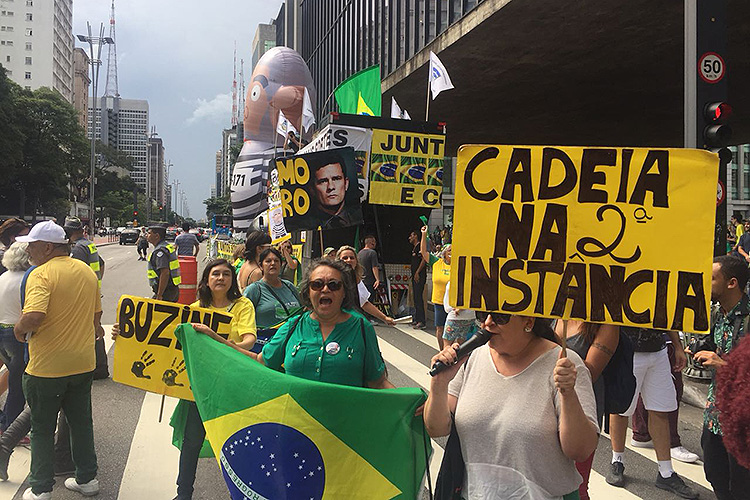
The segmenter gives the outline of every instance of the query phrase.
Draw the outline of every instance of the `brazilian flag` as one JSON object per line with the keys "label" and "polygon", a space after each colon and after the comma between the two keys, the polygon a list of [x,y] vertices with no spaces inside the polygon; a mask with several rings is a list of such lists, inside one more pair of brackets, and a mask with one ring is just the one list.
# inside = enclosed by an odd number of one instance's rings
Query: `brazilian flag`
{"label": "brazilian flag", "polygon": [[311,381],[277,372],[265,367],[239,352],[195,331],[188,323],[177,327],[176,335],[182,345],[191,387],[209,439],[233,499],[411,499],[418,497],[426,465],[426,457],[431,450],[421,417],[413,417],[415,410],[426,399],[421,389],[404,388],[387,390],[366,389]]}
{"label": "brazilian flag", "polygon": [[380,69],[379,64],[365,69],[351,76],[340,84],[334,91],[334,95],[339,107],[340,113],[355,114],[362,114],[372,116],[381,116],[381,92]]}

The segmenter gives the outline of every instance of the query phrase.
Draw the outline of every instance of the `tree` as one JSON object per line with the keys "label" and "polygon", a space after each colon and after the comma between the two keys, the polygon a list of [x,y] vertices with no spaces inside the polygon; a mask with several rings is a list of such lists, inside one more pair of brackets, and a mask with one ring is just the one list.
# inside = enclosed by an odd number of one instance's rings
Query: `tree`
{"label": "tree", "polygon": [[[69,185],[78,185],[86,177],[89,154],[85,134],[78,122],[75,110],[58,92],[45,87],[32,91],[23,90],[8,80],[4,70],[0,74],[0,123],[3,127],[0,142],[0,158],[3,174],[0,178],[0,212],[12,213],[17,211],[22,218],[29,211],[34,219],[39,212],[54,215],[61,218],[68,212]],[[7,134],[3,120],[12,122]]]}
{"label": "tree", "polygon": [[209,220],[215,215],[231,215],[232,211],[230,196],[226,195],[221,197],[214,197],[207,199],[202,202],[207,206],[206,213]]}

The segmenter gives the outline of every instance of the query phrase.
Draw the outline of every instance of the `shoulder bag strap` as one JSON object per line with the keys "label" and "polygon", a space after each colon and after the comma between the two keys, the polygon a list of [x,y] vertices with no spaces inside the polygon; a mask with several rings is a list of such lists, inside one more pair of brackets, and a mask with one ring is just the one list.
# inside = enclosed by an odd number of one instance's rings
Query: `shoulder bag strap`
{"label": "shoulder bag strap", "polygon": [[287,315],[288,317],[290,313],[286,305],[285,304],[275,292],[272,287],[261,280],[258,280],[263,283],[263,285],[274,297],[279,303],[282,307]]}
{"label": "shoulder bag strap", "polygon": [[288,343],[298,324],[304,314],[305,313],[303,313],[296,317],[295,322],[290,330],[287,335],[284,341],[283,346],[282,352],[286,353]]}
{"label": "shoulder bag strap", "polygon": [[364,321],[361,317],[360,319],[360,330],[363,342],[364,347],[363,358],[363,364],[362,375],[363,387],[367,387],[366,378],[366,372],[367,350],[367,344],[365,332]]}

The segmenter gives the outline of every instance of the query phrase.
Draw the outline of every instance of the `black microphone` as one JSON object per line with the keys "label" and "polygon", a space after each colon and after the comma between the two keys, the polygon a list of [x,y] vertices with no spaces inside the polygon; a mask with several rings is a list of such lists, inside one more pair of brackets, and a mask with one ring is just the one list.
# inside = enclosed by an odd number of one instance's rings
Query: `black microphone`
{"label": "black microphone", "polygon": [[[456,351],[457,357],[457,361],[469,355],[472,351],[488,342],[492,335],[488,330],[480,329],[472,338],[460,345],[460,346]],[[447,365],[437,360],[429,372],[429,374],[433,377],[446,369],[452,365]]]}

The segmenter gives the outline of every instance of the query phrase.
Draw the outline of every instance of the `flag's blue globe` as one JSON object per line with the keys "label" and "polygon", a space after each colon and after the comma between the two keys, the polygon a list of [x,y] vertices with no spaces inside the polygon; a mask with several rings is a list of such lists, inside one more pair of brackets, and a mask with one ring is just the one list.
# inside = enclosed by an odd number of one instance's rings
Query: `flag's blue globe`
{"label": "flag's blue globe", "polygon": [[261,423],[244,428],[233,434],[223,445],[220,458],[223,473],[229,486],[232,499],[253,498],[253,494],[269,499],[303,499],[318,500],[322,498],[325,484],[325,470],[321,453],[311,439],[294,428],[282,424],[272,423]]}
{"label": "flag's blue globe", "polygon": [[433,67],[432,70],[433,79],[437,79],[441,77],[441,75],[440,71],[437,67]]}

